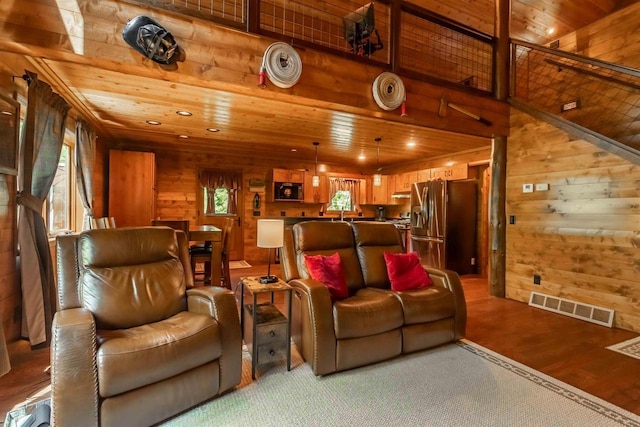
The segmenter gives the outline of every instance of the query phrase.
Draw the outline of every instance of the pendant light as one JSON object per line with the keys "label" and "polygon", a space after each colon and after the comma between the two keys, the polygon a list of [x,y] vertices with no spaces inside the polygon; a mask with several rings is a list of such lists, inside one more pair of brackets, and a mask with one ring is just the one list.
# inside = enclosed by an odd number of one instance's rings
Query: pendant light
{"label": "pendant light", "polygon": [[376,169],[377,173],[373,175],[373,186],[374,186],[378,187],[382,185],[382,175],[378,172],[380,171],[379,164],[379,146],[381,139],[380,137],[376,138],[375,139],[377,144],[376,167]]}
{"label": "pendant light", "polygon": [[312,142],[315,147],[315,165],[314,174],[312,178],[312,187],[319,187],[320,185],[320,179],[317,173],[318,152],[318,150],[319,142]]}

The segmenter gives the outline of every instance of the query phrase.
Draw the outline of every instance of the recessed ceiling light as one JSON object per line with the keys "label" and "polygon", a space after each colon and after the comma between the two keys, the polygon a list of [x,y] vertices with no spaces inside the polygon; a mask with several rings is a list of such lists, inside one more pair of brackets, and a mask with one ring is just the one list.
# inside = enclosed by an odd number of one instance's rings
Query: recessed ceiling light
{"label": "recessed ceiling light", "polygon": [[181,116],[192,116],[192,113],[184,110],[178,110],[180,111],[176,111],[176,115],[177,114]]}
{"label": "recessed ceiling light", "polygon": [[161,122],[153,120],[147,120],[146,123],[150,125],[161,125]]}
{"label": "recessed ceiling light", "polygon": [[410,141],[406,143],[407,147],[415,147],[416,144],[415,141],[411,140]]}
{"label": "recessed ceiling light", "polygon": [[448,161],[447,163],[446,161],[446,166],[450,167],[456,164],[455,163],[454,161]]}
{"label": "recessed ceiling light", "polygon": [[291,151],[292,152],[297,152],[297,149],[296,148],[292,148]]}
{"label": "recessed ceiling light", "polygon": [[548,35],[552,35],[555,31],[556,30],[552,27],[550,28],[548,28],[546,32],[547,32]]}
{"label": "recessed ceiling light", "polygon": [[364,154],[360,154],[358,158],[360,161],[364,161],[366,158]]}
{"label": "recessed ceiling light", "polygon": [[191,137],[187,135],[179,135],[178,138],[184,139],[188,139]]}
{"label": "recessed ceiling light", "polygon": [[221,129],[213,128],[207,128],[206,130],[210,132],[214,132],[213,133],[221,131],[219,130]]}

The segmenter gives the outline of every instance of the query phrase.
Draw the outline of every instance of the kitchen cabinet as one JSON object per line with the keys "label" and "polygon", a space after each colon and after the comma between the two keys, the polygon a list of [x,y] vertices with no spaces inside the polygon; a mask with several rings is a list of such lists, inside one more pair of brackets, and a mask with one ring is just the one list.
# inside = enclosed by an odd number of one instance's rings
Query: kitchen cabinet
{"label": "kitchen cabinet", "polygon": [[304,185],[303,187],[304,203],[314,203],[318,204],[323,203],[328,203],[329,201],[328,179],[326,175],[319,175],[320,181],[319,187],[313,187],[312,182],[313,175],[310,173],[304,173]]}
{"label": "kitchen cabinet", "polygon": [[156,186],[155,181],[155,153],[118,150],[109,150],[109,203],[108,216],[115,218],[116,227],[139,226],[148,226],[155,217]]}
{"label": "kitchen cabinet", "polygon": [[452,181],[455,180],[461,180],[468,179],[468,163],[462,163],[450,166],[432,169],[432,178]]}
{"label": "kitchen cabinet", "polygon": [[387,181],[386,204],[396,204],[396,200],[391,196],[396,192],[396,186],[397,176],[395,175],[387,175]]}
{"label": "kitchen cabinet", "polygon": [[272,172],[272,182],[279,182],[304,183],[304,175],[305,175],[304,171],[297,170],[283,169],[276,169],[274,168]]}
{"label": "kitchen cabinet", "polygon": [[359,185],[358,204],[361,205],[365,205],[369,204],[369,199],[367,190],[369,186],[372,181],[372,179],[359,179]]}
{"label": "kitchen cabinet", "polygon": [[381,186],[373,186],[373,180],[371,180],[371,193],[370,191],[371,196],[368,200],[369,204],[389,204],[390,198],[388,192],[388,176],[384,175],[381,178]]}
{"label": "kitchen cabinet", "polygon": [[411,190],[411,186],[414,182],[418,182],[417,175],[417,171],[408,172],[402,173],[395,175],[395,192],[408,192]]}
{"label": "kitchen cabinet", "polygon": [[425,169],[421,170],[418,170],[417,173],[416,182],[425,182],[430,180],[431,176],[431,169]]}

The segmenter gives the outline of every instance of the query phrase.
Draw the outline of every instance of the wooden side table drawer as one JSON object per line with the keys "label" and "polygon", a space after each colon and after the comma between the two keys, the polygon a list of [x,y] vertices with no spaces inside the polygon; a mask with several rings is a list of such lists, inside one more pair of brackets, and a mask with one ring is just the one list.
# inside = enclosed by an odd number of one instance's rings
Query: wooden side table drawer
{"label": "wooden side table drawer", "polygon": [[262,325],[257,325],[257,342],[258,346],[269,343],[276,342],[286,342],[287,336],[287,327],[286,318],[283,317],[284,322],[280,323],[274,323]]}
{"label": "wooden side table drawer", "polygon": [[287,346],[285,342],[273,342],[271,343],[265,344],[258,346],[258,357],[257,359],[260,364],[267,363],[279,360],[287,357],[286,350],[287,350]]}

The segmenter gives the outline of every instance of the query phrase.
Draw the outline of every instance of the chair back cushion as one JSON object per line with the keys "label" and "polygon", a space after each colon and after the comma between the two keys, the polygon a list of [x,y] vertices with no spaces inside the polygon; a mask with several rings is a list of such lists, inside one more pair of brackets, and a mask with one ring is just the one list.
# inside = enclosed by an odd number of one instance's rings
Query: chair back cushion
{"label": "chair back cushion", "polygon": [[187,282],[183,265],[180,259],[176,232],[170,228],[150,227],[92,230],[82,233],[78,241],[79,270],[78,293],[81,305],[93,313],[98,329],[115,329],[128,328],[165,319],[186,309],[186,299],[185,295]]}
{"label": "chair back cushion", "polygon": [[295,224],[292,228],[293,240],[285,239],[285,245],[293,244],[296,261],[297,271],[300,277],[291,277],[290,279],[300,278],[305,279],[311,278],[303,255],[331,255],[339,253],[350,295],[354,293],[364,285],[363,277],[355,248],[353,232],[348,222],[308,221]]}
{"label": "chair back cushion", "polygon": [[387,289],[391,288],[384,257],[384,252],[399,253],[403,251],[402,242],[399,233],[393,224],[378,222],[370,222],[360,221],[352,224],[356,245],[357,254],[362,270],[365,286]]}

